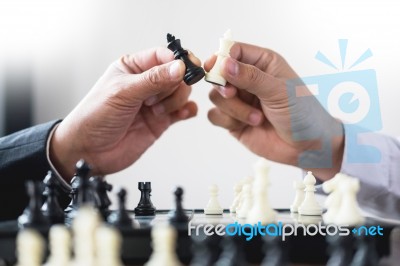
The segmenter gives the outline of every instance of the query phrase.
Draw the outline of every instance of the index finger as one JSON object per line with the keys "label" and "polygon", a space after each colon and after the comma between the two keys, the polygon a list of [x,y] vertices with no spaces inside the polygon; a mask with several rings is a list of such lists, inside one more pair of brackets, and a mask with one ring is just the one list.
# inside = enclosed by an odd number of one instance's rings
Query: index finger
{"label": "index finger", "polygon": [[[133,54],[126,55],[121,58],[120,62],[122,63],[124,72],[132,74],[136,74],[141,73],[155,66],[164,64],[170,62],[175,59],[172,51],[165,47],[156,47]],[[195,65],[200,66],[201,62],[192,52],[188,51],[189,58]]]}
{"label": "index finger", "polygon": [[123,66],[125,72],[132,74],[137,74],[146,71],[155,66],[164,64],[173,61],[174,57],[172,51],[171,51],[165,47],[156,47],[133,54],[123,56],[120,60]]}
{"label": "index finger", "polygon": [[279,56],[277,53],[269,49],[249,44],[240,42],[235,42],[235,44],[231,47],[230,54],[231,57],[243,63],[253,65],[263,70],[264,70],[268,64],[272,62],[275,57]]}
{"label": "index finger", "polygon": [[[230,57],[239,61],[243,63],[253,65],[260,69],[264,71],[267,67],[274,57],[278,56],[278,54],[271,50],[253,45],[239,42],[235,42],[230,50]],[[210,71],[216,61],[217,55],[213,55],[204,62],[204,67],[206,71]]]}

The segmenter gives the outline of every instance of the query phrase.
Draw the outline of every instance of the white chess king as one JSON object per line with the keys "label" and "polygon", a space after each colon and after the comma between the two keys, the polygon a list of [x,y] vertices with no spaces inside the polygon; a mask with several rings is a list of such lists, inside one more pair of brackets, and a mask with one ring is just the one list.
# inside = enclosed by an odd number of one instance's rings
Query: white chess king
{"label": "white chess king", "polygon": [[224,86],[226,85],[226,81],[221,75],[221,64],[224,58],[229,57],[230,57],[230,50],[234,43],[232,39],[232,35],[230,30],[227,30],[224,35],[223,38],[220,39],[220,43],[219,50],[217,53],[217,59],[213,67],[205,76],[205,80],[209,82],[217,85]]}

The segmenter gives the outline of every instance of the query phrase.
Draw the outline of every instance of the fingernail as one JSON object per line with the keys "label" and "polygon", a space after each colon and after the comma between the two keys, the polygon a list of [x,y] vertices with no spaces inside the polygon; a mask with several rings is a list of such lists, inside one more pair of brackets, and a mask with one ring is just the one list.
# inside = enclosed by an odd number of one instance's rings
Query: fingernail
{"label": "fingernail", "polygon": [[182,66],[182,62],[180,60],[176,60],[170,65],[169,69],[170,77],[173,79],[177,79],[181,77],[182,76],[182,72],[181,70]]}
{"label": "fingernail", "polygon": [[189,115],[189,110],[185,109],[184,108],[181,112],[181,117],[183,118],[187,118]]}
{"label": "fingernail", "polygon": [[226,88],[222,86],[219,86],[219,90],[222,96],[225,98],[227,97]]}
{"label": "fingernail", "polygon": [[249,116],[249,118],[248,118],[251,125],[258,125],[261,121],[262,117],[259,112],[252,112]]}
{"label": "fingernail", "polygon": [[157,96],[155,95],[153,96],[152,96],[145,101],[145,104],[146,106],[150,106],[154,104],[157,100]]}
{"label": "fingernail", "polygon": [[165,106],[162,104],[158,104],[152,107],[152,109],[154,114],[157,115],[163,114],[165,111]]}
{"label": "fingernail", "polygon": [[234,76],[236,76],[237,75],[239,71],[239,67],[237,63],[238,62],[236,62],[232,59],[231,58],[227,58],[226,61],[227,70],[229,75]]}

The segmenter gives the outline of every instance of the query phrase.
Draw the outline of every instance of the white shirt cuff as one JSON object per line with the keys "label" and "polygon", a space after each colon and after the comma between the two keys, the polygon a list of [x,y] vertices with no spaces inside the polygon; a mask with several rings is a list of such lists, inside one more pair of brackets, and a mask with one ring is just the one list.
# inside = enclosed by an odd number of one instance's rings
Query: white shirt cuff
{"label": "white shirt cuff", "polygon": [[67,193],[69,193],[71,189],[71,187],[62,177],[54,166],[50,159],[50,142],[54,133],[57,128],[59,124],[56,124],[50,133],[48,139],[47,138],[46,150],[46,154],[47,160],[54,175],[58,180],[60,183],[62,190],[66,192]]}

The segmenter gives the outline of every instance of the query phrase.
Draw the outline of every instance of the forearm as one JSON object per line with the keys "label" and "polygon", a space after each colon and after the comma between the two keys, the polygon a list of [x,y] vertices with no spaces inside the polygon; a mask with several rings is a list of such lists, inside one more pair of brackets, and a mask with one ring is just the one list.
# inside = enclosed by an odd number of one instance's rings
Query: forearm
{"label": "forearm", "polygon": [[0,206],[1,212],[0,219],[7,219],[14,218],[20,214],[27,204],[28,199],[25,190],[25,182],[28,180],[43,180],[47,172],[50,168],[46,155],[46,145],[49,134],[57,122],[53,121],[48,123],[36,126],[2,138],[0,140],[0,188],[2,188],[0,195]]}
{"label": "forearm", "polygon": [[[360,191],[358,195],[358,200],[362,208],[369,212],[389,218],[400,219],[400,142],[391,137],[375,133],[364,133],[358,134],[354,140],[348,130],[346,128],[346,141],[342,166],[340,171],[351,176],[358,178],[361,183]],[[365,161],[358,163],[353,161],[358,158]],[[366,147],[367,146],[375,147],[376,149]],[[380,159],[376,156],[380,154]]]}

